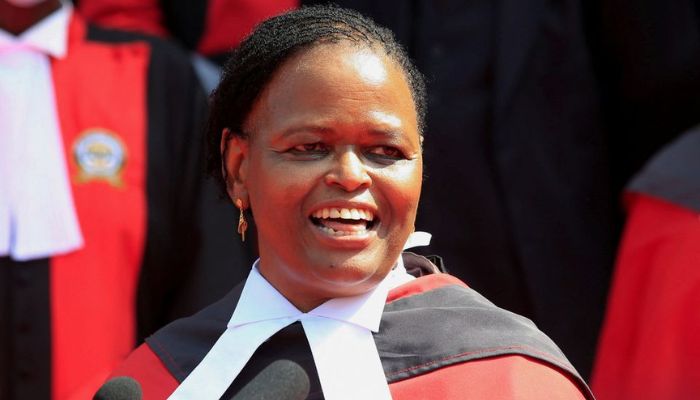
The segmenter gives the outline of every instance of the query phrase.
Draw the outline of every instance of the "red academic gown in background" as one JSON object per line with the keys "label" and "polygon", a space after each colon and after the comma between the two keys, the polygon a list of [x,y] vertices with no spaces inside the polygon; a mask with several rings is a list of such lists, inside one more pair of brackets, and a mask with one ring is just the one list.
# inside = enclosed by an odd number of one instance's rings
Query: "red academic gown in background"
{"label": "red academic gown in background", "polygon": [[[77,251],[47,259],[18,262],[6,257],[0,259],[0,399],[89,399],[112,369],[124,359],[143,337],[182,314],[177,309],[182,292],[193,279],[198,246],[197,210],[203,167],[201,128],[206,107],[205,97],[187,55],[172,45],[129,33],[100,29],[85,24],[81,18],[73,14],[69,29],[66,58],[51,60],[57,107],[72,193],[85,245]],[[235,268],[235,262],[228,260],[221,267]]]}
{"label": "red academic gown in background", "polygon": [[253,27],[263,20],[298,6],[299,0],[170,0],[166,1],[152,0],[78,0],[77,4],[78,10],[90,21],[101,25],[173,38],[189,49],[221,62],[225,60],[225,55],[252,31]]}
{"label": "red academic gown in background", "polygon": [[[558,348],[527,319],[498,308],[450,275],[430,272],[436,270],[424,258],[404,252],[404,261],[408,271],[422,276],[389,292],[379,331],[374,337],[393,399],[554,399],[593,399],[586,385]],[[166,399],[197,365],[224,331],[242,290],[242,283],[223,299],[192,317],[176,321],[152,336],[112,373],[113,377],[128,376],[140,383],[145,400]],[[267,365],[278,360],[290,360],[303,368],[310,381],[309,399],[323,398],[312,355],[301,324],[295,323],[281,330],[260,346],[222,398],[230,398],[256,377]]]}
{"label": "red academic gown in background", "polygon": [[602,332],[592,382],[592,388],[600,400],[630,399],[642,400],[646,399],[683,400],[700,398],[700,130],[696,129],[683,136],[656,156],[630,184],[626,200],[628,218],[618,257],[606,318]]}

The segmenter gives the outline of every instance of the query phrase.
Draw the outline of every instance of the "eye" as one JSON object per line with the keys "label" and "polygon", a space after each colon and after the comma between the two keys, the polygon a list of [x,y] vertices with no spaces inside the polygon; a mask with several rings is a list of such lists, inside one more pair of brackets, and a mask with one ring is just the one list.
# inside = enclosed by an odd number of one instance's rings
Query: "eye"
{"label": "eye", "polygon": [[307,143],[294,146],[290,150],[294,152],[302,154],[305,153],[327,153],[329,149],[328,150],[328,146],[321,142],[314,143]]}
{"label": "eye", "polygon": [[402,151],[397,148],[390,146],[376,146],[368,149],[367,154],[372,157],[380,160],[387,161],[395,161],[405,159],[407,158]]}
{"label": "eye", "polygon": [[298,145],[293,147],[293,150],[297,152],[303,153],[308,152],[323,152],[327,151],[327,146],[320,142],[316,142],[318,143],[311,143]]}
{"label": "eye", "polygon": [[316,142],[312,143],[307,143],[296,145],[287,150],[288,153],[296,158],[303,159],[303,160],[310,159],[315,159],[320,158],[328,154],[330,150],[329,146],[324,143],[320,142]]}

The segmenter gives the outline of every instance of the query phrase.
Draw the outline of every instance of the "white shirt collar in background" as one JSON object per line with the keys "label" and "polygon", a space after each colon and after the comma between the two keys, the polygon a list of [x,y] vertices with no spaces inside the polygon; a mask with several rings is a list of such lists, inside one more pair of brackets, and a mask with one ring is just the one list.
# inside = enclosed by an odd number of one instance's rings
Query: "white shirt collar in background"
{"label": "white shirt collar in background", "polygon": [[56,103],[49,56],[59,58],[66,57],[68,26],[73,8],[65,3],[61,8],[18,36],[0,30],[0,256],[10,255],[14,259],[20,261],[42,258],[73,251],[83,246],[83,241],[72,196]]}
{"label": "white shirt collar in background", "polygon": [[28,29],[16,37],[0,28],[0,49],[4,49],[7,47],[21,47],[33,49],[41,53],[52,56],[56,58],[61,58],[65,57],[67,49],[67,44],[68,26],[72,12],[72,6],[69,4],[64,4],[63,6]]}

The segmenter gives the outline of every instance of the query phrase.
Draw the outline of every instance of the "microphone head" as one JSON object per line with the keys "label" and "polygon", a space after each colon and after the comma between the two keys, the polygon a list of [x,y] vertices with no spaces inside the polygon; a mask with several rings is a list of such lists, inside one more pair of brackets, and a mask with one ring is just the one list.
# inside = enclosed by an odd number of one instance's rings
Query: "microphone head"
{"label": "microphone head", "polygon": [[93,400],[142,400],[142,390],[140,384],[133,378],[126,376],[121,376],[110,379],[105,383],[101,387],[95,395],[94,394]]}
{"label": "microphone head", "polygon": [[310,390],[310,383],[308,375],[302,367],[293,361],[281,359],[271,363],[266,367],[254,378],[244,386],[242,387],[240,391],[231,398],[231,400],[278,400],[282,399],[289,400],[302,400],[308,397]]}

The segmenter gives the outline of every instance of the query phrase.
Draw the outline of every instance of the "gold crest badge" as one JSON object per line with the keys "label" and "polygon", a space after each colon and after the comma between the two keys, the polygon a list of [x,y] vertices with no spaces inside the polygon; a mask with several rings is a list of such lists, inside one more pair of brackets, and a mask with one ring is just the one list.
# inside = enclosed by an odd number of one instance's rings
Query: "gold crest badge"
{"label": "gold crest badge", "polygon": [[100,180],[105,181],[116,187],[123,187],[122,174],[126,160],[126,149],[123,143],[116,134],[105,129],[99,128],[91,128],[82,133],[76,140],[73,146],[73,156],[78,168],[78,174],[76,178],[77,183],[85,183],[94,180]]}

